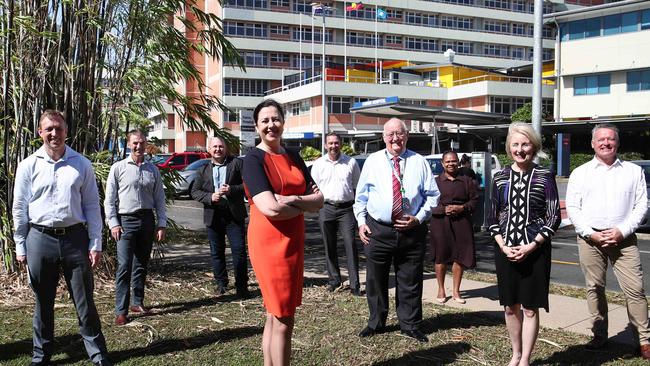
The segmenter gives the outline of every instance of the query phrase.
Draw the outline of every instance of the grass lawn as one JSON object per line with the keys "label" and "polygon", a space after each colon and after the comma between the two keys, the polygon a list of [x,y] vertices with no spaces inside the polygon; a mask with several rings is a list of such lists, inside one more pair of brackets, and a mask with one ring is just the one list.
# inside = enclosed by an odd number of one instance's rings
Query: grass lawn
{"label": "grass lawn", "polygon": [[[256,286],[250,286],[255,298],[243,301],[233,298],[234,288],[225,298],[216,299],[213,293],[212,275],[209,268],[196,268],[189,265],[182,266],[167,261],[153,267],[146,294],[146,303],[153,307],[153,315],[138,318],[122,328],[113,325],[114,288],[110,282],[103,282],[96,290],[96,299],[112,360],[119,365],[262,365],[261,338],[265,316],[259,291]],[[306,279],[302,306],[298,310],[293,342],[293,365],[505,365],[510,359],[510,348],[501,314],[487,314],[461,311],[449,307],[425,304],[423,331],[429,335],[430,343],[422,344],[400,335],[393,303],[388,317],[389,332],[374,337],[361,339],[356,335],[365,325],[368,310],[365,299],[353,297],[347,293],[328,293],[322,280]],[[580,345],[587,340],[584,336],[555,330],[542,329],[534,355],[534,365],[645,365],[630,346],[612,344],[602,351],[586,351]],[[30,363],[31,343],[31,317],[33,303],[30,297],[24,295],[9,301],[7,295],[0,308],[0,365],[26,365]],[[57,301],[56,322],[55,365],[89,365],[78,330],[74,309],[65,291],[61,291]],[[32,293],[28,288],[23,288],[23,293]]]}

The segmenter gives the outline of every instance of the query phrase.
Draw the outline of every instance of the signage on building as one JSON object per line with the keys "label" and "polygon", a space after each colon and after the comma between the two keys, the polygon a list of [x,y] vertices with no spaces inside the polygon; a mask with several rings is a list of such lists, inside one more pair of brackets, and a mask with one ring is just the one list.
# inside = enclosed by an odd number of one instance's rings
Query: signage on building
{"label": "signage on building", "polygon": [[380,105],[385,104],[398,103],[400,99],[396,96],[392,96],[390,97],[384,98],[366,101],[362,102],[358,102],[354,103],[353,108],[357,108],[364,107]]}
{"label": "signage on building", "polygon": [[314,138],[314,133],[312,132],[284,132],[282,138],[285,139],[309,139]]}
{"label": "signage on building", "polygon": [[240,132],[239,136],[241,145],[241,154],[244,155],[251,148],[255,146],[255,139],[257,135],[255,131],[255,128],[253,116],[253,111],[249,110],[239,110]]}

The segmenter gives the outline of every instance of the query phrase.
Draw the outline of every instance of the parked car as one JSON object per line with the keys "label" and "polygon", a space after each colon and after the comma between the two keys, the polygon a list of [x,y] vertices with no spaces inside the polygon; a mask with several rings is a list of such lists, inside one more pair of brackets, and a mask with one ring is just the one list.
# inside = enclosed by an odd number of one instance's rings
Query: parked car
{"label": "parked car", "polygon": [[186,195],[190,195],[191,193],[192,186],[195,180],[197,170],[211,162],[211,159],[205,159],[197,160],[189,165],[179,172],[182,179],[179,181],[174,183],[175,192],[177,196]]}
{"label": "parked car", "polygon": [[156,165],[164,163],[172,154],[155,154],[149,158],[150,162]]}
{"label": "parked car", "polygon": [[177,170],[181,170],[183,169],[192,163],[201,159],[209,158],[209,154],[206,152],[182,152],[180,153],[174,153],[169,156],[166,160],[161,163],[155,164],[160,168]]}
{"label": "parked car", "polygon": [[642,167],[645,175],[646,185],[648,196],[648,209],[646,212],[644,220],[637,230],[637,231],[642,232],[650,232],[650,160],[641,160],[637,161],[632,161],[632,163],[636,164]]}

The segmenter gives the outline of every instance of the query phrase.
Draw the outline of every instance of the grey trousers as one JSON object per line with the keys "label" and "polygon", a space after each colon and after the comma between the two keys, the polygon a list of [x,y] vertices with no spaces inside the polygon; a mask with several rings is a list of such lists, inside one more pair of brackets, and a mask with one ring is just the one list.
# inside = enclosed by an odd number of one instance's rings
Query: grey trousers
{"label": "grey trousers", "polygon": [[33,362],[40,362],[44,360],[49,360],[53,352],[54,330],[54,306],[60,266],[62,267],[66,283],[76,309],[80,331],[88,355],[94,363],[107,358],[107,350],[105,340],[101,330],[101,322],[93,299],[94,279],[88,256],[88,248],[89,238],[86,230],[83,226],[79,226],[70,233],[60,236],[43,233],[35,229],[30,229],[26,241],[26,257],[28,265],[30,282],[35,296],[35,308],[33,318]]}
{"label": "grey trousers", "polygon": [[608,306],[605,294],[606,276],[608,261],[612,263],[614,273],[625,295],[629,320],[637,330],[640,344],[650,344],[650,333],[648,319],[648,306],[643,287],[643,275],[636,235],[632,234],[615,247],[602,248],[591,246],[578,236],[580,262],[582,270],[585,276],[587,291],[587,304],[593,322],[592,331],[597,336],[607,337],[608,327]]}
{"label": "grey trousers", "polygon": [[319,212],[319,222],[325,246],[326,266],[330,285],[338,286],[342,283],[341,279],[337,248],[338,244],[337,235],[340,230],[347,258],[347,264],[350,288],[355,289],[360,289],[358,269],[358,250],[355,243],[356,223],[352,207],[339,208],[326,203]]}

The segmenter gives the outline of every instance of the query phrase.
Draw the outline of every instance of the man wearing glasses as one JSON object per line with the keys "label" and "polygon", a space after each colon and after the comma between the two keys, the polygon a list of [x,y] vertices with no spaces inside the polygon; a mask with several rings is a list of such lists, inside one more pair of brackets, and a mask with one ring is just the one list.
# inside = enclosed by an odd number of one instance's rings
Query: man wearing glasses
{"label": "man wearing glasses", "polygon": [[427,342],[428,338],[419,328],[422,318],[423,262],[427,229],[426,221],[430,218],[432,209],[437,204],[440,194],[428,163],[421,155],[406,149],[408,134],[405,124],[401,119],[393,118],[384,124],[383,135],[386,148],[370,155],[365,163],[357,186],[354,210],[367,261],[366,291],[370,314],[367,326],[360,332],[359,337],[368,337],[385,331],[388,308],[388,284],[390,268],[393,262],[396,281],[396,297],[397,313],[402,333],[421,342]]}

